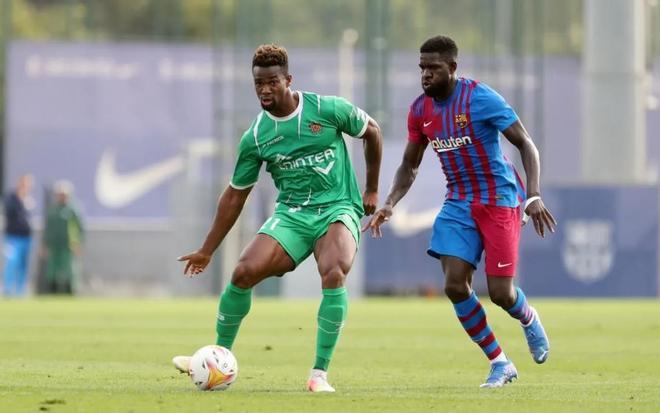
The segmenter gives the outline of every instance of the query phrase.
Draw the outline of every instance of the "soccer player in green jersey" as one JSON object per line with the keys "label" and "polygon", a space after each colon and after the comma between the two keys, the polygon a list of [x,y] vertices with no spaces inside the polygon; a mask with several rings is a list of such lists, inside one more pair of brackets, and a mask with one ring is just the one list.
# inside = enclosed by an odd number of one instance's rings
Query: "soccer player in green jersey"
{"label": "soccer player in green jersey", "polygon": [[[236,221],[253,186],[257,181],[261,165],[265,163],[279,193],[275,210],[242,253],[228,285],[220,298],[217,321],[217,344],[231,349],[243,318],[250,311],[252,288],[267,277],[281,275],[292,270],[313,252],[321,279],[323,297],[318,312],[316,358],[307,386],[311,392],[335,392],[327,380],[327,370],[347,314],[347,294],[344,282],[353,262],[360,239],[360,218],[374,213],[378,200],[378,181],[382,150],[382,140],[379,125],[363,111],[343,98],[291,90],[292,77],[288,70],[288,57],[285,48],[274,45],[262,45],[256,49],[252,63],[254,86],[262,109],[240,140],[236,165],[231,182],[220,197],[213,223],[201,248],[178,259],[185,263],[184,275],[193,276],[203,271],[209,263],[212,255]],[[342,134],[363,139],[366,164],[366,188],[361,194]],[[179,370],[188,372],[189,357],[179,356],[172,360]]]}

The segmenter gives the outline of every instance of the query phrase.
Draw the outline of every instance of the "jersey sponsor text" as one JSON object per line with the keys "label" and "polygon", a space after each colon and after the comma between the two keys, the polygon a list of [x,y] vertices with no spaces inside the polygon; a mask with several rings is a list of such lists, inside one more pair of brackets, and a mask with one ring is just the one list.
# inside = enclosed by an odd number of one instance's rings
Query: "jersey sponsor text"
{"label": "jersey sponsor text", "polygon": [[314,154],[305,156],[295,159],[293,159],[289,156],[278,154],[276,161],[280,169],[289,170],[309,166],[316,166],[329,160],[335,158],[335,152],[331,149],[325,149],[324,151]]}
{"label": "jersey sponsor text", "polygon": [[430,141],[432,146],[436,152],[443,152],[455,150],[467,145],[472,145],[472,140],[470,136],[464,136],[462,137],[450,137],[445,139],[441,139],[437,137]]}

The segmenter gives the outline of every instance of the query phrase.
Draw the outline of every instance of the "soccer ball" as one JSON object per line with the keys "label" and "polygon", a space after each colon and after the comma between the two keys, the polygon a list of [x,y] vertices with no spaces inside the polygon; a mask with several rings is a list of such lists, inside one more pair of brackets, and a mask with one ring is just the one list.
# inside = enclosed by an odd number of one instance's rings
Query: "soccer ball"
{"label": "soccer ball", "polygon": [[238,371],[238,366],[236,358],[229,350],[224,347],[216,345],[208,345],[201,348],[195,352],[190,361],[189,370],[192,382],[201,390],[208,391],[225,390],[234,382],[237,377]]}

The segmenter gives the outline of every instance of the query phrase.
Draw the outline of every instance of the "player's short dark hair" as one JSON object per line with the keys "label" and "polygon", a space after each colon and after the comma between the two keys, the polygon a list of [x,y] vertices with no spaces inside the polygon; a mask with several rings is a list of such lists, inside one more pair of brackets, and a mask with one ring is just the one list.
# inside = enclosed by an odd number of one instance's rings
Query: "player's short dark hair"
{"label": "player's short dark hair", "polygon": [[262,44],[255,51],[252,62],[252,67],[262,67],[279,66],[283,68],[285,72],[288,72],[288,55],[286,50],[284,47],[273,44]]}
{"label": "player's short dark hair", "polygon": [[451,57],[455,60],[458,56],[458,48],[454,40],[446,36],[439,35],[428,39],[421,45],[420,49],[420,53],[438,53],[442,55],[446,55]]}

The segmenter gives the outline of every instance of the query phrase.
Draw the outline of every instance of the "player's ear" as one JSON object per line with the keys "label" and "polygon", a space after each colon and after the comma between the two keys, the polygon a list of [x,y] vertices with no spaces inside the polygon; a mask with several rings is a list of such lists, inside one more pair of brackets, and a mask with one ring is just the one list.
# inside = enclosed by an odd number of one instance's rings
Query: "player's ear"
{"label": "player's ear", "polygon": [[286,75],[285,73],[286,85],[288,88],[291,84],[293,79],[291,74],[287,73]]}
{"label": "player's ear", "polygon": [[449,64],[450,73],[455,73],[457,69],[457,62],[455,61],[450,61]]}

